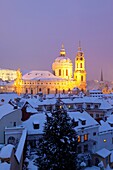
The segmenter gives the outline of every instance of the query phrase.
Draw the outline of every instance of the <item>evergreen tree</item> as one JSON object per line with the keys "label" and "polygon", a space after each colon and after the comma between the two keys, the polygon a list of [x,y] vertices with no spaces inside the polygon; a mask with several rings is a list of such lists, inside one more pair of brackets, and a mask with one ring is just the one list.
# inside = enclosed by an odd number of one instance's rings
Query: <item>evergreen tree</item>
{"label": "evergreen tree", "polygon": [[39,169],[40,170],[76,170],[77,168],[77,135],[75,130],[74,129],[74,120],[71,120],[71,119],[67,113],[63,108],[60,101],[59,100],[56,104],[56,108],[54,112],[51,113],[51,115],[50,117],[47,113],[46,116],[46,122],[44,128],[44,132],[43,137],[39,140],[38,151],[38,156],[37,162]]}

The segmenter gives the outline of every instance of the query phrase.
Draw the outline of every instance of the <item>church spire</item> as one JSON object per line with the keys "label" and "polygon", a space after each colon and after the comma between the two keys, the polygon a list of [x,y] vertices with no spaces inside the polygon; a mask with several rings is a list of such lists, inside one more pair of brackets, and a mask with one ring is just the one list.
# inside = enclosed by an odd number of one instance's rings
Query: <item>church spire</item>
{"label": "church spire", "polygon": [[100,80],[102,83],[103,79],[103,73],[101,68],[101,75]]}
{"label": "church spire", "polygon": [[60,56],[66,56],[65,47],[64,49],[64,45],[63,43],[60,51]]}

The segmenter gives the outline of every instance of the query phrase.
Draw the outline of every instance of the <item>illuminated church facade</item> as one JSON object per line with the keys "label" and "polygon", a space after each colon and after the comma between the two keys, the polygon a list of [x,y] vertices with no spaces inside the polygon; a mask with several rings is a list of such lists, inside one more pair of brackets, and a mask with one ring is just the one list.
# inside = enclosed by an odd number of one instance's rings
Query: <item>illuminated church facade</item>
{"label": "illuminated church facade", "polygon": [[25,93],[32,94],[36,94],[40,92],[41,92],[44,94],[49,94],[66,93],[70,91],[75,88],[79,88],[81,90],[86,91],[86,77],[85,60],[83,51],[82,51],[80,46],[78,49],[78,51],[75,58],[75,65],[73,68],[73,64],[71,60],[71,59],[66,56],[66,52],[64,47],[62,44],[62,47],[60,51],[60,55],[56,58],[52,65],[53,75],[51,72],[47,71],[31,71],[26,74],[22,76],[21,71],[19,75],[19,69],[18,72],[17,79],[15,80],[14,85],[15,92],[16,92],[19,94],[27,94]]}

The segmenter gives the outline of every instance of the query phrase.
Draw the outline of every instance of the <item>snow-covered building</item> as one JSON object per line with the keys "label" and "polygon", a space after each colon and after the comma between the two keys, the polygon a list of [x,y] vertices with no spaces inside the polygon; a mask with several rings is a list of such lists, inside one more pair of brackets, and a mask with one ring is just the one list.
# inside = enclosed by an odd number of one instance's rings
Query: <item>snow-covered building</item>
{"label": "snow-covered building", "polygon": [[1,106],[0,107],[0,132],[1,130],[0,137],[0,143],[4,143],[4,133],[5,127],[12,127],[16,126],[21,125],[21,120],[22,114],[21,109],[16,109],[18,108],[14,109],[16,108],[10,104],[5,104]]}
{"label": "snow-covered building", "polygon": [[7,140],[7,135],[12,135],[9,137],[15,136],[15,139],[18,135],[18,144],[16,145],[13,140],[13,145],[11,140],[9,141],[6,140],[6,142],[7,144],[2,147],[0,151],[0,166],[1,170],[5,169],[8,170],[22,170],[23,164],[24,153],[25,145],[26,141],[27,133],[26,129],[22,128],[19,129],[20,134],[18,134],[18,129],[15,128],[15,133],[13,128],[13,132],[12,129],[6,129],[6,138]]}

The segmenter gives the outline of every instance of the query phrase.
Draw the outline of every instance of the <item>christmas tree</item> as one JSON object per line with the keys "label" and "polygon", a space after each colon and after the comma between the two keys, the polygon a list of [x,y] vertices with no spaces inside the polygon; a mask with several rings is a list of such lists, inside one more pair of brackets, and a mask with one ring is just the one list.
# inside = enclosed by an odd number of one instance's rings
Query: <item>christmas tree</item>
{"label": "christmas tree", "polygon": [[39,170],[76,170],[77,168],[77,144],[78,144],[76,131],[74,129],[74,120],[71,120],[71,119],[68,114],[63,107],[63,104],[58,100],[55,106],[56,106],[55,111],[52,112],[51,115],[46,114],[46,122],[44,128],[44,133],[42,137],[39,141],[38,150],[38,156],[37,163]]}

